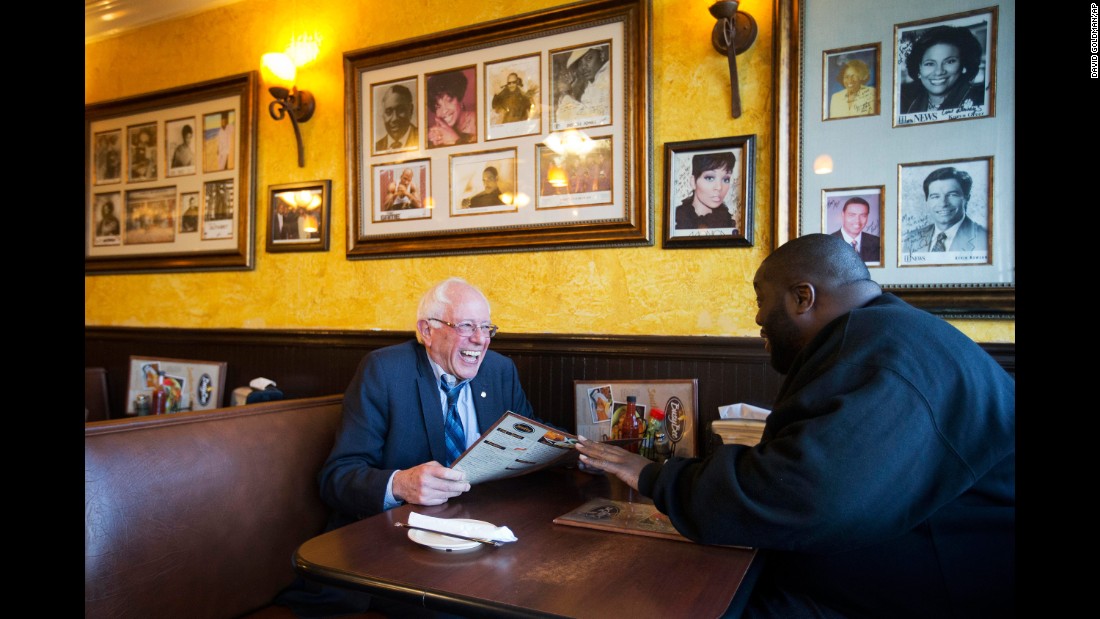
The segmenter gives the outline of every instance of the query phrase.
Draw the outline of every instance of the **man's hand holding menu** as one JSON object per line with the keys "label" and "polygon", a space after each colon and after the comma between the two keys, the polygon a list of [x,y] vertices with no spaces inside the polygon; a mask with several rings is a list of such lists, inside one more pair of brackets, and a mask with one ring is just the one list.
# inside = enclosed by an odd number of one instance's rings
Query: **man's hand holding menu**
{"label": "man's hand holding menu", "polygon": [[577,437],[507,410],[503,416],[452,464],[452,469],[464,472],[466,481],[472,484],[526,474],[576,457],[575,448]]}

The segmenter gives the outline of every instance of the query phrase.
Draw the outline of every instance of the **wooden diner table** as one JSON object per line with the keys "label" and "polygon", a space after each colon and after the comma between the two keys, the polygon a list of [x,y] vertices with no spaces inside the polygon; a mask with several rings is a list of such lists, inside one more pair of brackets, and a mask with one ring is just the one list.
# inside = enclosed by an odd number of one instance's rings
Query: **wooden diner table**
{"label": "wooden diner table", "polygon": [[[303,577],[441,611],[474,617],[718,617],[727,609],[755,556],[755,550],[716,546],[556,524],[551,521],[596,497],[643,503],[652,503],[612,476],[593,475],[573,469],[552,468],[522,476],[480,484],[443,505],[430,507],[405,505],[323,534],[304,543],[294,555],[295,567]],[[520,540],[500,547],[481,546],[466,552],[444,552],[415,543],[395,523],[406,522],[411,511],[435,517],[475,519],[509,527]]]}

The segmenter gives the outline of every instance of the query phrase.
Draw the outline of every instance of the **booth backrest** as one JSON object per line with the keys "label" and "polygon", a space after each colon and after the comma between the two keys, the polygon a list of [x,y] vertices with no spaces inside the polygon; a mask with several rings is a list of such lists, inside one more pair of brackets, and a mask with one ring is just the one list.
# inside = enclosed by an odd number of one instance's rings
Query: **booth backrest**
{"label": "booth backrest", "polygon": [[340,418],[340,395],[280,401],[224,409],[89,423],[85,431],[86,500],[85,509],[85,618],[234,618],[264,608],[294,577],[291,557],[298,546],[324,529],[329,512],[318,496],[317,474],[331,449]]}

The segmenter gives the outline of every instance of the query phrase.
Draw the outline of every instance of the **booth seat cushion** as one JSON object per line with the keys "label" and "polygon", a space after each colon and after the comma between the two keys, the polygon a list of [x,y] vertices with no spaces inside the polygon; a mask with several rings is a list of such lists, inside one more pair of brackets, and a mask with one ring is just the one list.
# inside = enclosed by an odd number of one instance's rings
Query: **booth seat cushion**
{"label": "booth seat cushion", "polygon": [[316,476],[330,450],[340,418],[340,396],[280,401],[223,409],[86,424],[85,617],[188,619],[240,617],[255,613],[288,616],[283,609],[269,605],[278,592],[295,578],[291,558],[298,545],[323,531],[329,511],[319,498]]}

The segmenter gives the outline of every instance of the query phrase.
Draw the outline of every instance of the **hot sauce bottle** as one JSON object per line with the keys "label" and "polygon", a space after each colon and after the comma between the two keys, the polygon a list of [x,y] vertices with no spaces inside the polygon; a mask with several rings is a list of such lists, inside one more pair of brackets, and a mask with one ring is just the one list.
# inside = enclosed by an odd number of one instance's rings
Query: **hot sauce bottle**
{"label": "hot sauce bottle", "polygon": [[[627,402],[626,409],[620,420],[620,430],[619,435],[621,439],[638,439],[642,438],[643,431],[643,425],[636,412],[636,396],[627,396]],[[639,453],[639,440],[634,440],[623,447],[634,453]]]}

